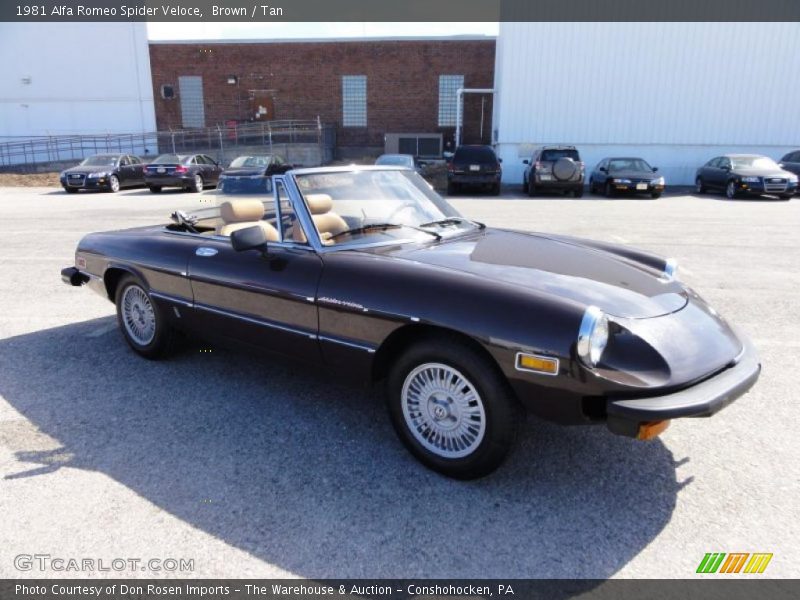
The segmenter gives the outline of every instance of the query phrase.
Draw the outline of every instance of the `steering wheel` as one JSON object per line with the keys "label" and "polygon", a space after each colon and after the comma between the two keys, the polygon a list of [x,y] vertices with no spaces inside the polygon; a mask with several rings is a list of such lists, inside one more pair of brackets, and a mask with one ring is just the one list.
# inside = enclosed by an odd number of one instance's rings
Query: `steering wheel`
{"label": "steering wheel", "polygon": [[412,208],[417,209],[417,204],[413,202],[405,202],[391,212],[386,219],[387,222],[393,222],[393,217],[402,211],[408,208]]}

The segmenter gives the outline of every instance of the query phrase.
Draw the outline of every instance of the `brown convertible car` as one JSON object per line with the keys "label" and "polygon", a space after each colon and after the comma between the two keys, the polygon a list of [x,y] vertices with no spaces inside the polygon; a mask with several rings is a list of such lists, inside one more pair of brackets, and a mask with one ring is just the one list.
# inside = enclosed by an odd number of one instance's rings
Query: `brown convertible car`
{"label": "brown convertible car", "polygon": [[458,214],[414,172],[400,167],[353,167],[298,169],[273,178],[273,197],[229,199],[218,208],[187,214],[178,210],[167,224],[86,235],[77,246],[75,265],[61,270],[64,282],[77,286],[86,284],[116,304],[120,330],[132,349],[148,359],[165,356],[176,331],[263,349],[386,386],[390,418],[403,442],[425,465],[456,478],[475,478],[496,469],[511,448],[521,412],[527,411],[564,424],[603,424],[617,434],[643,439],[655,437],[672,418],[710,416],[747,391],[759,377],[760,365],[753,347],[691,289],[677,280],[675,262],[630,248],[558,235],[488,228]]}

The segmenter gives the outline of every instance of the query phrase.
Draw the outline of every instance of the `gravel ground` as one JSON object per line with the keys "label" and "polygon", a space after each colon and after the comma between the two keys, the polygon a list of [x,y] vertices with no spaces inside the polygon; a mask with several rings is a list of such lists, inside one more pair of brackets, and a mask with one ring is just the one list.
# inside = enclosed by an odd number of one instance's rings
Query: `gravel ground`
{"label": "gravel ground", "polygon": [[68,194],[47,188],[0,188],[5,231],[0,263],[0,513],[0,557],[0,577],[90,575],[94,572],[17,571],[13,558],[21,553],[100,560],[185,558],[195,561],[192,573],[165,573],[151,568],[95,573],[101,576],[279,577],[691,577],[705,552],[774,552],[767,575],[796,577],[800,548],[800,473],[795,426],[800,385],[793,375],[800,348],[800,240],[800,201],[726,201],[720,197],[664,196],[660,200],[524,198],[515,190],[500,197],[458,197],[452,201],[466,215],[493,225],[587,236],[640,247],[680,259],[683,278],[754,339],[764,362],[763,376],[752,392],[711,419],[677,421],[660,439],[645,444],[614,436],[601,428],[563,428],[530,418],[509,461],[494,476],[468,483],[447,480],[423,468],[400,446],[375,393],[331,381],[301,368],[219,349],[189,347],[166,362],[147,362],[128,351],[115,327],[112,305],[88,291],[61,285],[58,270],[71,263],[75,245],[84,233],[163,221],[172,209],[212,202],[213,196],[131,190],[117,194]]}

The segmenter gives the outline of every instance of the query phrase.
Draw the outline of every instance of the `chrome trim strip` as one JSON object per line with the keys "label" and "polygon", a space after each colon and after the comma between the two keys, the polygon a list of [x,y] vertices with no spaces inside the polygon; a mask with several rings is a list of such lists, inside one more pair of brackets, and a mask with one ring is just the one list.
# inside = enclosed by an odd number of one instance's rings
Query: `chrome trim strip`
{"label": "chrome trim strip", "polygon": [[321,341],[326,341],[350,347],[357,349],[363,350],[369,353],[376,353],[376,348],[365,345],[334,338],[328,336],[320,335],[316,337]]}
{"label": "chrome trim strip", "polygon": [[287,332],[305,336],[311,339],[318,339],[317,333],[311,333],[306,330],[302,330],[260,319],[243,315],[236,313],[216,308],[201,304],[196,304],[193,306],[197,309],[203,310],[236,319],[262,326]]}
{"label": "chrome trim strip", "polygon": [[[560,364],[560,360],[554,357],[546,356],[528,352],[517,352],[515,356],[515,360],[514,364],[517,371],[537,374],[549,376],[556,376],[559,374]],[[555,361],[555,372],[551,373],[550,372],[531,369],[520,366],[520,359],[523,355],[548,361]]]}
{"label": "chrome trim strip", "polygon": [[166,294],[159,292],[154,291],[150,291],[149,294],[153,297],[170,302],[176,303],[186,307],[191,308],[194,306],[193,302],[177,297]]}

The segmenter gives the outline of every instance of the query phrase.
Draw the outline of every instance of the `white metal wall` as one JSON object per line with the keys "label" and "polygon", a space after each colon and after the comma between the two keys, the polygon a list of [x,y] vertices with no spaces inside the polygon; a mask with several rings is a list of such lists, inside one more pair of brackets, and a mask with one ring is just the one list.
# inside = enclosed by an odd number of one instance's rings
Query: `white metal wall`
{"label": "white metal wall", "polygon": [[501,23],[496,52],[494,127],[499,152],[504,161],[504,183],[522,182],[522,158],[527,158],[532,147],[546,143],[566,143],[578,146],[589,170],[606,155],[639,155],[658,166],[670,184],[692,184],[696,167],[712,157],[725,152],[757,152],[777,158],[800,145],[800,23]]}
{"label": "white metal wall", "polygon": [[4,67],[0,71],[0,136],[23,136],[64,134],[149,132],[156,129],[146,27],[145,23],[0,23],[0,58]]}

